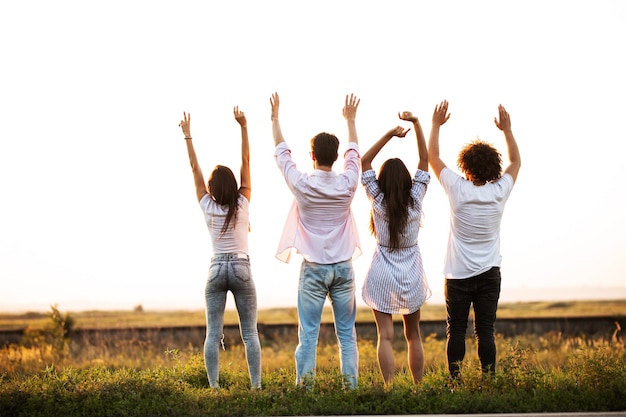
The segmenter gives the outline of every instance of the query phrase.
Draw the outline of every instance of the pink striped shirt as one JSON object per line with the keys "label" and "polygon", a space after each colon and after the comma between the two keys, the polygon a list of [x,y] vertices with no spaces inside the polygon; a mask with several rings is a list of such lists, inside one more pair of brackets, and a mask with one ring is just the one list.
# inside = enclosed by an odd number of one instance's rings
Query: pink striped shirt
{"label": "pink striped shirt", "polygon": [[357,143],[349,142],[344,157],[344,172],[340,173],[316,170],[310,175],[298,170],[292,159],[290,149],[286,143],[282,142],[275,148],[275,160],[295,198],[286,221],[275,257],[284,262],[289,262],[292,248],[302,255],[306,261],[324,264],[332,264],[358,257],[361,253],[360,242],[354,218],[350,207],[358,184],[361,162]]}

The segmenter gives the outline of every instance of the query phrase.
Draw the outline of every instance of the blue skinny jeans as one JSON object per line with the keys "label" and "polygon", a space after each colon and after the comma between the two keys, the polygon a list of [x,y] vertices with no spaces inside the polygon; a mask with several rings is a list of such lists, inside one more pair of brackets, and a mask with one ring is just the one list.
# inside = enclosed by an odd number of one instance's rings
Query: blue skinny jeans
{"label": "blue skinny jeans", "polygon": [[223,336],[224,314],[228,290],[232,292],[239,318],[240,333],[244,344],[246,357],[251,384],[253,388],[261,388],[261,351],[257,325],[257,297],[255,285],[252,278],[249,257],[246,255],[236,254],[217,254],[212,257],[208,278],[205,290],[207,331],[204,346],[204,357],[210,388],[219,388],[219,354]]}
{"label": "blue skinny jeans", "polygon": [[322,313],[325,301],[328,296],[331,303],[335,324],[335,330],[338,343],[341,371],[346,385],[351,388],[357,388],[358,370],[358,356],[357,339],[355,327],[356,311],[355,284],[354,273],[351,260],[333,264],[321,264],[304,261],[301,266],[298,290],[299,343],[295,351],[296,365],[296,384],[309,387],[315,378],[316,364],[316,356]]}

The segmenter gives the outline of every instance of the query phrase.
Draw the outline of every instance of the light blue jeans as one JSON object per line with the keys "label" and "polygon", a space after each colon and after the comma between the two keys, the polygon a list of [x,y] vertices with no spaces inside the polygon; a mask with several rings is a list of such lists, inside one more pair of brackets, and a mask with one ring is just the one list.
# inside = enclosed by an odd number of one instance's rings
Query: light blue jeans
{"label": "light blue jeans", "polygon": [[308,386],[312,383],[315,377],[316,365],[316,352],[324,303],[327,296],[331,302],[340,357],[341,372],[347,385],[351,388],[356,388],[358,376],[358,352],[356,332],[355,328],[356,308],[354,273],[351,260],[334,264],[320,264],[304,261],[301,267],[298,291],[299,343],[295,351],[296,365],[296,384]]}
{"label": "light blue jeans", "polygon": [[252,279],[249,256],[240,254],[217,254],[212,257],[208,280],[205,289],[207,331],[204,347],[204,357],[210,388],[219,388],[219,352],[223,336],[224,314],[228,290],[232,292],[239,318],[240,333],[244,344],[250,379],[252,388],[261,388],[261,351],[257,326],[257,298],[255,285]]}

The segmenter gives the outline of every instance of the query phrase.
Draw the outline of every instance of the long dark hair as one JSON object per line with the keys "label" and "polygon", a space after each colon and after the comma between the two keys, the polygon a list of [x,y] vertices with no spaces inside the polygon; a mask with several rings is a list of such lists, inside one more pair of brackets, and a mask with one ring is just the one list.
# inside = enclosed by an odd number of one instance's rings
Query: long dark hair
{"label": "long dark hair", "polygon": [[[389,243],[391,250],[400,248],[400,236],[407,224],[408,218],[409,207],[414,205],[414,201],[410,193],[412,186],[412,178],[404,163],[398,158],[391,158],[384,162],[380,170],[378,178],[378,184],[380,189],[384,196],[383,203],[386,207],[387,217],[389,228]],[[370,214],[370,231],[375,235],[373,216]]]}
{"label": "long dark hair", "polygon": [[233,173],[227,166],[217,165],[211,174],[208,182],[209,192],[216,203],[224,206],[228,206],[228,210],[224,224],[220,232],[220,236],[227,231],[232,221],[233,227],[236,222],[238,201],[239,195],[237,182]]}

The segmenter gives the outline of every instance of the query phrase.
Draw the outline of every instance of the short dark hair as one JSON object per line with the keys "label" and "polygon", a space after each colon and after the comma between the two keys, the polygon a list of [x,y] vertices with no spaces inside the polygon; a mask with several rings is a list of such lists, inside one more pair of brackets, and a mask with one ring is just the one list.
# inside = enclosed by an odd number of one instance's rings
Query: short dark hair
{"label": "short dark hair", "polygon": [[332,166],[337,159],[338,155],[339,140],[335,135],[324,132],[322,132],[311,138],[311,151],[315,154],[315,158],[318,164],[324,166]]}
{"label": "short dark hair", "polygon": [[463,147],[459,153],[457,163],[460,170],[472,181],[477,180],[483,182],[487,182],[496,180],[500,178],[502,171],[502,160],[500,152],[490,144],[477,138]]}

